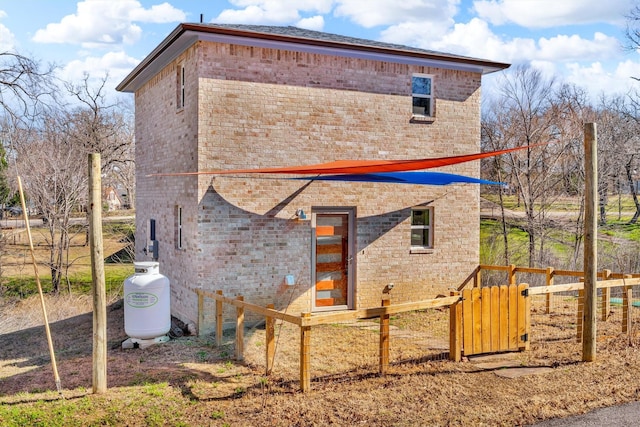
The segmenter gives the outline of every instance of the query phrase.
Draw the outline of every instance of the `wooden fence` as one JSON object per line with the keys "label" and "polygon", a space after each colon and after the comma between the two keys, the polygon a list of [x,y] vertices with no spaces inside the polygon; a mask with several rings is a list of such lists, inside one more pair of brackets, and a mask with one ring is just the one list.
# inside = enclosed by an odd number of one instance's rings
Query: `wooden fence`
{"label": "wooden fence", "polygon": [[[244,345],[245,309],[265,318],[266,346],[265,344],[266,375],[270,375],[274,366],[275,348],[275,321],[280,320],[297,326],[300,330],[300,355],[299,378],[301,391],[309,391],[311,384],[311,336],[313,327],[341,322],[365,319],[379,319],[379,344],[378,365],[380,374],[386,374],[389,366],[389,350],[390,344],[389,319],[392,314],[449,306],[449,360],[460,361],[463,354],[471,354],[473,345],[464,329],[472,330],[482,340],[488,340],[487,336],[478,335],[475,326],[471,329],[464,325],[462,290],[472,282],[474,287],[480,287],[481,270],[507,271],[509,284],[516,284],[516,274],[520,272],[546,275],[546,285],[530,287],[524,283],[518,287],[528,287],[528,295],[547,295],[546,314],[551,312],[550,298],[553,293],[578,291],[580,300],[584,286],[582,282],[554,285],[554,276],[582,277],[583,273],[576,271],[528,268],[511,266],[495,266],[481,265],[448,297],[439,298],[391,305],[390,299],[383,297],[381,306],[377,307],[335,312],[313,313],[306,312],[296,315],[276,310],[272,304],[264,307],[244,301],[242,296],[231,298],[224,296],[222,291],[212,292],[197,289],[198,299],[198,331],[203,324],[204,308],[204,298],[215,299],[215,310],[216,322],[215,339],[216,345],[221,345],[223,336],[223,304],[235,306],[236,313],[235,342],[235,358],[243,361]],[[622,288],[622,332],[631,333],[632,286],[640,285],[640,274],[630,275],[616,274],[606,270],[598,274],[597,288],[602,291],[601,306],[602,320],[606,320],[611,303],[610,290],[617,287]],[[576,340],[582,340],[583,304],[579,303],[576,315],[577,331]],[[517,349],[526,349],[522,342],[518,342]],[[497,339],[491,331],[489,335],[491,341]],[[493,347],[489,346],[489,351],[493,351]],[[469,347],[465,353],[465,345]]]}
{"label": "wooden fence", "polygon": [[[518,267],[514,265],[505,266],[487,265],[479,265],[457,289],[461,290],[472,283],[474,288],[481,287],[482,281],[482,271],[502,271],[506,273],[508,284],[517,284],[517,273],[523,273],[543,275],[545,279],[545,285],[529,287],[529,295],[546,295],[545,313],[550,314],[552,310],[551,305],[551,296],[555,293],[578,291],[578,308],[576,314],[576,321],[577,327],[576,340],[580,342],[582,338],[584,315],[583,311],[584,305],[584,283],[578,282],[559,285],[554,284],[555,278],[562,276],[583,279],[584,272],[580,271],[554,269],[553,267],[541,268]],[[600,307],[600,320],[606,321],[611,309],[611,288],[621,288],[622,294],[622,322],[621,329],[623,333],[631,333],[631,311],[633,299],[632,287],[640,284],[640,273],[633,274],[615,273],[610,270],[606,269],[597,274],[598,280],[596,287],[601,290]]]}
{"label": "wooden fence", "polygon": [[383,375],[387,373],[389,365],[389,320],[391,315],[405,312],[450,306],[454,313],[451,317],[452,333],[450,332],[451,348],[458,350],[449,352],[455,356],[454,360],[459,360],[461,345],[461,311],[459,302],[461,298],[458,294],[448,297],[391,305],[390,298],[383,299],[380,307],[336,312],[320,313],[302,313],[298,316],[275,310],[272,305],[265,307],[243,301],[243,297],[229,298],[224,296],[222,291],[212,292],[197,289],[198,299],[199,326],[203,324],[204,306],[204,298],[210,298],[216,301],[215,315],[216,319],[215,341],[217,345],[221,345],[223,337],[223,304],[228,304],[236,307],[235,348],[235,360],[243,360],[244,346],[244,317],[245,309],[265,317],[265,332],[266,336],[265,355],[266,375],[272,374],[275,352],[275,331],[274,324],[276,319],[294,324],[300,328],[300,367],[299,374],[301,391],[310,391],[311,379],[310,371],[311,359],[311,335],[313,327],[347,321],[378,318],[380,327],[379,336],[379,373]]}

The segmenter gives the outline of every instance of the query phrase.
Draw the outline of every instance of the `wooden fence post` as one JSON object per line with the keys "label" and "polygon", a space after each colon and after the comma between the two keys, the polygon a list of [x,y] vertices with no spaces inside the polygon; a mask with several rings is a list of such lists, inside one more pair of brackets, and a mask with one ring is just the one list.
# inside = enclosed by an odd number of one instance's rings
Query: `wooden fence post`
{"label": "wooden fence post", "polygon": [[512,264],[510,265],[509,266],[508,275],[509,285],[516,285],[516,278],[515,274],[516,266]]}
{"label": "wooden fence post", "polygon": [[[275,318],[267,315],[265,324],[266,342],[266,375],[268,376],[271,374],[273,367],[275,352]],[[275,308],[274,304],[268,304],[267,307],[269,309],[273,309]]]}
{"label": "wooden fence post", "polygon": [[[379,353],[379,371],[381,375],[386,375],[388,369],[389,361],[389,341],[390,337],[389,330],[389,322],[390,316],[386,313],[380,316],[380,330]],[[390,299],[382,299],[382,307],[388,307],[390,304]]]}
{"label": "wooden fence post", "polygon": [[[104,270],[104,255],[102,229],[102,198],[101,175],[101,154],[93,153],[88,157],[89,169],[89,210],[89,240],[91,255],[92,288],[93,300],[93,392],[97,394],[106,392],[107,388],[107,321],[105,275]],[[26,214],[23,197],[21,195],[23,210]],[[52,356],[53,367],[56,374],[55,360]],[[58,378],[56,384],[60,390]]]}
{"label": "wooden fence post", "polygon": [[[461,361],[461,354],[462,350],[461,345],[462,319],[462,304],[460,300],[450,305],[450,336],[449,355],[449,359],[457,362]],[[460,295],[460,292],[451,292],[450,296]]]}
{"label": "wooden fence post", "polygon": [[311,319],[311,313],[302,313],[302,324],[300,328],[301,333],[300,348],[300,385],[302,393],[310,390],[310,365],[311,327],[306,325],[305,320]]}
{"label": "wooden fence post", "polygon": [[[610,288],[606,287],[601,289],[601,320],[606,321],[608,317],[610,310],[610,296],[611,292]],[[611,270],[607,269],[603,270],[602,279],[605,280],[609,280],[611,276]]]}
{"label": "wooden fence post", "polygon": [[[554,268],[549,266],[546,270],[546,286],[552,286],[554,283]],[[553,296],[549,292],[546,296],[546,314],[550,314],[551,310],[551,297]]]}
{"label": "wooden fence post", "polygon": [[[632,326],[632,317],[631,313],[632,305],[632,286],[623,286],[623,301],[622,306],[623,310],[622,321],[622,332],[624,333],[631,334]],[[633,277],[630,275],[624,275],[625,279]]]}
{"label": "wooden fence post", "polygon": [[[235,358],[239,361],[243,360],[244,342],[244,307],[238,306],[240,307],[236,307],[236,331],[235,354]],[[244,296],[238,296],[235,298],[239,301],[244,301]]]}
{"label": "wooden fence post", "polygon": [[596,123],[584,123],[584,173],[585,177],[584,206],[584,227],[583,246],[584,258],[583,265],[585,277],[584,290],[582,361],[590,362],[596,360],[597,310],[597,226],[596,215],[598,194],[597,151],[597,130]]}
{"label": "wooden fence post", "polygon": [[474,282],[473,287],[481,287],[481,266],[479,265],[476,269],[474,277]]}
{"label": "wooden fence post", "polygon": [[202,337],[204,334],[204,296],[201,291],[201,289],[197,289],[196,291],[198,296],[198,323],[197,327],[198,331],[198,337]]}
{"label": "wooden fence post", "polygon": [[[217,346],[221,346],[223,337],[223,300],[216,300],[216,342],[215,340]],[[223,290],[219,290],[215,293],[223,297]]]}

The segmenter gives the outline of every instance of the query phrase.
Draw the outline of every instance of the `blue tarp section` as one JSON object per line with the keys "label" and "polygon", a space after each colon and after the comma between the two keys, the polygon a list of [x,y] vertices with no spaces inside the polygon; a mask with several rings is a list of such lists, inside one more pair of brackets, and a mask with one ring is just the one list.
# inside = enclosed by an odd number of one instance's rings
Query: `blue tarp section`
{"label": "blue tarp section", "polygon": [[313,177],[290,178],[292,179],[305,180],[340,181],[361,182],[397,183],[406,184],[433,185],[446,185],[454,183],[472,183],[490,185],[506,185],[502,183],[474,178],[461,175],[437,172],[382,172],[384,173],[321,175]]}

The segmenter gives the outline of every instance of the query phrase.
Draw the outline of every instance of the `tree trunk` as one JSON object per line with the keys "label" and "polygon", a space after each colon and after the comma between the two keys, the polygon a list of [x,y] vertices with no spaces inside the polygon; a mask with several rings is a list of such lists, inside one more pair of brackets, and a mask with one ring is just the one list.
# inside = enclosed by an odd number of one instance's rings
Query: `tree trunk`
{"label": "tree trunk", "polygon": [[504,204],[503,194],[503,190],[501,187],[499,190],[499,195],[501,214],[501,218],[504,249],[504,265],[510,265],[509,258],[508,230],[507,229],[505,213]]}
{"label": "tree trunk", "polygon": [[631,156],[629,160],[626,164],[625,167],[627,179],[629,185],[636,210],[635,214],[629,222],[629,224],[635,224],[640,216],[640,204],[635,186],[633,181],[632,172],[632,166],[633,156]]}

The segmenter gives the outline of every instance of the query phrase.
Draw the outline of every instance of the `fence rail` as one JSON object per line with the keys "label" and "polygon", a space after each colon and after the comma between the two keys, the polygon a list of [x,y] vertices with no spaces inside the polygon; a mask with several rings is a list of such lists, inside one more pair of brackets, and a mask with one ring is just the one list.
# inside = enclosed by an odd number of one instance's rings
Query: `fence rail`
{"label": "fence rail", "polygon": [[[471,283],[473,283],[473,287],[481,287],[482,279],[482,271],[496,271],[507,272],[507,283],[512,285],[517,283],[517,274],[522,273],[537,274],[545,276],[546,285],[553,285],[555,277],[584,277],[584,271],[554,269],[553,267],[541,268],[521,267],[513,265],[504,266],[494,265],[484,265],[480,264],[458,287],[457,290],[461,291]],[[640,278],[640,273],[636,274],[614,273],[606,269],[597,274],[599,280],[604,280],[630,278]]]}

